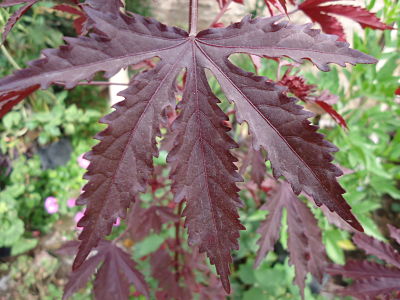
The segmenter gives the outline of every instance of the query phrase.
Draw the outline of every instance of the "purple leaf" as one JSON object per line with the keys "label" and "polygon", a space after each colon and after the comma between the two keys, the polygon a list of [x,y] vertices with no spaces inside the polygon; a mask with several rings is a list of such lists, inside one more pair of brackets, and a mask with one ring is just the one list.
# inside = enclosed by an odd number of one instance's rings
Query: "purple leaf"
{"label": "purple leaf", "polygon": [[286,204],[286,200],[289,196],[290,190],[281,187],[281,183],[274,192],[273,196],[268,198],[267,201],[260,209],[269,211],[265,220],[260,225],[257,231],[261,236],[257,243],[259,246],[259,248],[255,262],[255,267],[259,266],[261,262],[268,253],[269,251],[273,250],[275,244],[279,237],[280,230],[282,218],[282,211]]}
{"label": "purple leaf", "polygon": [[269,251],[273,249],[274,244],[278,238],[282,215],[282,209],[286,207],[288,216],[288,248],[290,255],[289,263],[295,266],[295,283],[299,286],[302,298],[304,299],[304,293],[306,274],[311,273],[321,284],[325,266],[327,261],[325,252],[325,248],[322,242],[321,232],[318,226],[317,221],[308,207],[296,197],[287,182],[281,182],[268,204],[261,208],[269,211],[267,218],[261,225],[258,231],[261,235],[261,239],[258,242],[260,248],[257,254],[255,265],[258,266],[262,259]]}
{"label": "purple leaf", "polygon": [[400,254],[392,247],[388,244],[377,240],[364,234],[358,233],[353,237],[353,240],[357,246],[361,248],[368,254],[373,255],[377,257],[398,268],[400,268]]}
{"label": "purple leaf", "polygon": [[[26,1],[20,2],[22,3],[26,2],[26,5],[23,6],[16,11],[8,20],[4,28],[4,30],[2,36],[2,42],[4,43],[6,39],[8,34],[11,30],[15,24],[30,7],[38,1],[36,0],[32,0],[30,1]],[[0,6],[8,6],[7,3],[1,3]],[[18,3],[14,3],[16,4],[20,4]],[[15,5],[11,4],[9,5]]]}
{"label": "purple leaf", "polygon": [[144,276],[140,272],[135,269],[136,265],[127,253],[118,247],[111,243],[108,243],[105,251],[103,264],[96,275],[96,279],[94,283],[94,292],[96,299],[103,300],[113,299],[124,300],[129,298],[130,290],[130,284],[134,285],[137,291],[149,298],[149,293],[147,284],[144,280]]}
{"label": "purple leaf", "polygon": [[260,186],[264,179],[267,171],[266,168],[265,163],[265,159],[264,155],[261,150],[257,151],[253,149],[252,151],[251,162],[251,179]]}
{"label": "purple leaf", "polygon": [[157,233],[161,232],[162,225],[168,222],[177,222],[180,218],[174,213],[172,208],[159,206],[152,206],[147,209],[141,208],[138,200],[132,208],[131,213],[128,220],[128,225],[130,229],[130,234],[133,240],[136,242],[140,241],[147,236],[152,232]]}
{"label": "purple leaf", "polygon": [[[102,240],[96,249],[97,253],[89,258],[78,268],[71,274],[69,281],[65,287],[63,299],[67,299],[75,292],[84,286],[89,280],[91,276],[95,273],[94,292],[96,299],[116,299],[123,300],[129,298],[130,285],[134,285],[137,291],[149,298],[149,293],[147,284],[144,280],[144,276],[135,268],[135,264],[128,254],[111,242]],[[96,270],[101,261],[102,262],[100,267],[97,272]]]}
{"label": "purple leaf", "polygon": [[400,246],[400,229],[393,226],[389,224],[388,223],[388,227],[391,238],[394,239]]}
{"label": "purple leaf", "polygon": [[233,249],[238,249],[239,230],[246,229],[240,224],[237,208],[242,205],[238,195],[239,190],[235,183],[242,180],[233,164],[236,160],[232,155],[229,150],[238,146],[226,133],[227,128],[222,125],[226,117],[222,110],[217,106],[218,100],[212,93],[203,69],[194,61],[188,72],[185,91],[182,103],[182,112],[173,125],[173,130],[179,131],[168,159],[172,166],[171,177],[174,182],[172,189],[177,202],[186,199],[187,205],[183,213],[186,218],[185,225],[188,229],[190,246],[199,246],[200,252],[206,252],[212,264],[216,265],[217,272],[220,276],[225,290],[229,293],[229,264],[233,261],[229,252]]}
{"label": "purple leaf", "polygon": [[390,296],[392,292],[400,292],[400,278],[388,278],[380,277],[378,278],[371,278],[358,280],[350,286],[340,291],[341,294],[346,295],[351,295],[360,299],[374,299],[379,295],[384,295],[389,296],[384,299],[391,299],[395,300],[399,298],[395,296],[393,297]]}
{"label": "purple leaf", "polygon": [[158,295],[157,299],[172,299],[183,300],[192,298],[189,290],[185,287],[180,286],[179,279],[176,275],[171,269],[174,265],[174,263],[167,251],[162,249],[159,249],[151,255],[151,272],[153,277],[159,282],[159,287],[162,289],[156,293]]}
{"label": "purple leaf", "polygon": [[[88,259],[77,269],[70,275],[68,283],[65,285],[64,290],[63,300],[67,299],[71,296],[77,291],[82,288],[87,284],[91,277],[95,272],[99,264],[105,256],[102,254],[98,254]],[[116,280],[118,279],[113,279]]]}
{"label": "purple leaf", "polygon": [[352,260],[347,262],[345,266],[335,265],[328,266],[325,270],[326,272],[332,275],[341,275],[355,279],[363,279],[373,277],[391,277],[396,278],[396,277],[400,279],[400,270],[395,268],[389,268],[381,264],[375,262],[365,261],[358,261]]}
{"label": "purple leaf", "polygon": [[43,51],[44,58],[30,63],[30,67],[0,80],[0,102],[8,109],[29,90],[56,84],[71,88],[84,80],[91,80],[96,73],[104,71],[107,79],[123,68],[154,57],[161,59],[155,67],[134,77],[126,90],[119,94],[126,99],[114,106],[115,111],[100,120],[109,127],[95,137],[100,141],[85,158],[91,161],[85,178],[89,180],[77,202],[88,206],[79,224],[84,228],[79,238],[82,242],[74,264],[75,270],[82,264],[92,249],[97,246],[101,238],[110,233],[113,224],[118,217],[124,218],[127,210],[139,192],[144,192],[147,182],[153,171],[152,156],[158,155],[155,138],[159,135],[159,125],[166,107],[174,109],[176,102],[174,92],[176,78],[184,68],[188,73],[181,104],[181,113],[173,126],[176,134],[173,149],[169,156],[172,169],[173,189],[176,200],[187,200],[185,215],[190,245],[198,245],[201,251],[207,253],[221,277],[225,290],[229,292],[229,265],[232,261],[230,250],[238,248],[237,238],[242,227],[238,219],[237,207],[241,205],[236,184],[241,179],[234,164],[236,160],[230,151],[237,145],[226,133],[226,116],[219,108],[208,84],[204,69],[209,69],[218,80],[228,99],[236,104],[237,120],[249,123],[255,149],[265,148],[276,177],[285,176],[297,195],[302,191],[311,196],[319,206],[324,204],[358,230],[362,230],[342,196],[344,191],[335,179],[342,173],[331,162],[335,147],[326,141],[307,120],[311,115],[295,104],[295,100],[285,96],[283,87],[267,82],[267,78],[253,76],[229,63],[229,55],[240,52],[269,57],[288,57],[300,62],[310,60],[321,70],[329,70],[328,63],[335,63],[339,65],[376,62],[372,57],[348,48],[348,44],[336,41],[335,37],[324,34],[307,26],[289,24],[280,17],[252,19],[248,17],[228,27],[205,30],[194,36],[178,28],[165,26],[153,19],[121,12],[121,0],[89,0],[82,6],[88,20],[85,26],[90,35],[66,39],[67,45]]}
{"label": "purple leaf", "polygon": [[[387,266],[371,261],[349,261],[345,266],[333,265],[327,267],[326,272],[333,275],[340,275],[351,278],[356,280],[351,285],[345,288],[337,290],[337,293],[341,295],[351,295],[360,299],[375,299],[379,296],[383,296],[383,299],[397,299],[400,294],[400,254],[388,244],[382,242],[368,236],[357,233],[353,238],[353,241],[368,254],[374,255],[393,266]],[[395,238],[397,229],[390,225],[388,225],[391,235]]]}

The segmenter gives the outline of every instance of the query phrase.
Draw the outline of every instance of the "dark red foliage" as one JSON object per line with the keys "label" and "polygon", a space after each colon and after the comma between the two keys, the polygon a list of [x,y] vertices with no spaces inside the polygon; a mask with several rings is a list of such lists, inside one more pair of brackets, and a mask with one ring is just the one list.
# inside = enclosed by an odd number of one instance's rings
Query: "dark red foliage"
{"label": "dark red foliage", "polygon": [[160,206],[152,206],[146,209],[142,208],[139,201],[137,201],[132,208],[129,216],[128,221],[129,232],[134,242],[138,242],[140,241],[151,233],[160,233],[163,224],[170,222],[177,222],[180,218],[174,213],[172,208]]}
{"label": "dark red foliage", "polygon": [[[102,299],[106,300],[113,299],[128,299],[130,292],[130,286],[134,285],[136,290],[148,298],[149,294],[148,287],[142,274],[135,269],[136,265],[130,257],[130,255],[109,241],[102,240],[96,249],[97,253],[88,259],[77,269],[70,275],[70,278],[64,289],[64,294],[63,299],[67,299],[78,290],[86,285],[91,278],[95,273],[94,290],[95,299]],[[67,249],[68,253],[73,250],[74,245],[70,243],[57,252],[62,253]],[[100,267],[97,267],[102,263]]]}
{"label": "dark red foliage", "polygon": [[[332,265],[325,270],[332,275],[340,275],[354,279],[354,282],[348,287],[338,290],[337,293],[341,295],[350,295],[362,299],[375,299],[375,297],[382,296],[386,299],[398,299],[400,288],[400,254],[393,247],[388,244],[367,236],[363,234],[357,233],[353,239],[357,246],[362,249],[368,254],[373,255],[384,261],[387,265],[371,261],[356,261],[354,260],[347,262],[346,266]],[[400,241],[400,230],[388,224],[391,237],[398,242]]]}
{"label": "dark red foliage", "polygon": [[316,95],[316,85],[307,84],[304,78],[300,76],[294,75],[289,75],[293,67],[290,67],[278,83],[287,87],[289,92],[294,94],[297,97],[305,102],[314,103],[323,109],[327,113],[340,125],[344,128],[347,128],[347,124],[343,117],[333,108],[332,104],[336,103],[338,97],[332,95],[327,91],[323,91],[321,95]]}
{"label": "dark red foliage", "polygon": [[268,211],[267,218],[260,226],[257,232],[262,236],[258,242],[260,247],[257,254],[255,265],[258,266],[269,251],[273,250],[274,245],[278,239],[279,235],[282,217],[282,211],[285,207],[287,211],[288,229],[289,236],[288,241],[288,249],[290,253],[290,264],[295,265],[295,283],[299,286],[303,299],[304,295],[305,280],[307,273],[311,273],[321,284],[323,273],[327,260],[325,252],[325,248],[322,242],[321,232],[318,226],[317,221],[308,207],[296,197],[288,183],[282,181],[272,189],[272,196],[268,197],[268,201],[260,208]]}
{"label": "dark red foliage", "polygon": [[64,4],[60,4],[53,7],[53,9],[54,9],[72,14],[77,16],[79,17],[75,19],[73,23],[74,28],[78,35],[83,33],[83,25],[86,21],[86,17],[82,10],[76,7]]}
{"label": "dark red foliage", "polygon": [[4,43],[8,34],[14,25],[29,8],[39,0],[32,0],[18,1],[16,0],[12,1],[8,1],[6,0],[1,3],[0,2],[0,7],[4,7],[11,6],[24,3],[25,5],[18,9],[8,20],[4,28],[4,30],[2,36],[2,42]]}
{"label": "dark red foliage", "polygon": [[[228,0],[216,0],[218,4],[220,9],[224,8],[223,7],[228,5]],[[244,0],[231,0],[236,3],[244,5],[242,4],[244,4]]]}
{"label": "dark red foliage", "polygon": [[41,87],[38,85],[32,85],[34,86],[27,87],[27,88],[16,91],[11,91],[0,94],[0,118],[2,117],[17,104],[21,101],[23,100],[35,91]]}
{"label": "dark red foliage", "polygon": [[[160,124],[166,124],[165,116],[171,111],[172,131],[168,161],[171,168],[172,191],[176,202],[187,201],[183,214],[188,232],[188,243],[206,254],[215,265],[225,291],[230,292],[229,279],[232,249],[238,249],[239,231],[245,229],[240,223],[237,209],[242,205],[238,195],[237,182],[242,180],[234,164],[237,160],[231,151],[238,146],[228,133],[230,126],[228,118],[218,105],[219,101],[209,86],[205,70],[209,70],[216,78],[229,101],[235,105],[236,121],[248,124],[255,153],[266,150],[276,178],[284,175],[294,192],[284,183],[282,193],[291,199],[273,207],[279,216],[280,205],[285,206],[297,224],[304,224],[297,229],[290,223],[289,249],[303,249],[298,253],[292,253],[291,261],[296,267],[296,283],[303,289],[305,272],[310,272],[319,279],[323,256],[313,257],[308,253],[311,247],[320,254],[319,240],[314,218],[304,204],[294,197],[302,192],[310,196],[318,206],[324,205],[358,230],[363,230],[342,196],[344,191],[335,178],[343,173],[331,163],[333,153],[338,149],[326,140],[308,120],[313,115],[296,104],[297,99],[288,97],[285,88],[266,78],[243,71],[228,60],[233,53],[244,53],[275,59],[287,57],[298,63],[309,60],[322,71],[328,71],[330,62],[340,65],[377,62],[372,57],[350,48],[334,36],[324,34],[308,25],[295,25],[283,20],[283,15],[270,18],[246,18],[225,28],[212,28],[196,33],[195,24],[190,24],[190,33],[178,28],[166,26],[153,19],[122,11],[122,0],[88,0],[81,6],[87,19],[82,30],[91,34],[74,38],[65,38],[66,44],[57,49],[44,50],[42,59],[31,62],[28,67],[0,80],[0,102],[5,111],[39,87],[44,89],[53,84],[61,85],[69,89],[92,79],[95,74],[104,71],[104,77],[109,78],[121,69],[155,57],[160,59],[153,68],[147,69],[132,78],[127,89],[119,94],[126,99],[113,106],[114,111],[100,120],[107,128],[94,137],[100,141],[85,157],[91,162],[84,178],[88,181],[76,203],[87,205],[85,213],[78,226],[83,228],[79,238],[81,242],[73,265],[76,281],[73,277],[65,293],[71,293],[89,277],[87,269],[94,270],[100,261],[104,262],[98,272],[94,287],[96,296],[113,298],[112,294],[126,296],[132,283],[145,295],[144,283],[125,253],[110,242],[101,242],[112,231],[112,226],[118,217],[125,218],[128,210],[139,194],[145,192],[150,180],[154,191],[158,186],[154,180],[153,156],[158,156],[159,150],[155,139],[161,135]],[[132,226],[143,226],[143,232],[159,231],[162,223],[176,219],[171,210],[164,207],[154,207],[143,210],[137,204],[131,214],[142,212],[146,217],[146,223],[138,215]],[[177,107],[176,94],[177,80],[183,69],[186,73],[182,99]],[[263,234],[267,244],[261,247],[261,257],[270,249],[268,237]],[[119,271],[127,274],[117,282],[112,282],[111,276],[117,276]],[[254,174],[255,181],[261,181],[262,168]],[[86,259],[94,247],[98,250],[97,255]],[[257,167],[263,163],[264,157],[255,157]],[[115,284],[106,290],[104,282]],[[169,282],[167,276],[158,280]],[[178,233],[180,224],[174,221]],[[158,256],[166,257],[161,251]]]}
{"label": "dark red foliage", "polygon": [[[286,0],[264,0],[264,2],[266,5],[271,15],[274,15],[271,5],[276,8],[282,13],[287,14]],[[295,4],[294,1],[295,0],[288,0],[289,3],[293,5]]]}
{"label": "dark red foliage", "polygon": [[[194,247],[191,253],[183,249],[181,244],[172,239],[168,239],[156,252],[152,253],[150,259],[152,276],[158,281],[158,288],[155,293],[157,299],[174,299],[179,300],[196,299],[200,296],[200,299],[225,299],[226,295],[218,278],[214,275],[205,262],[205,256],[200,254],[197,247]],[[196,278],[199,274],[208,280],[204,282],[198,282]]]}
{"label": "dark red foliage", "polygon": [[378,29],[382,30],[394,28],[385,24],[376,17],[376,15],[361,7],[357,7],[349,5],[324,5],[338,0],[307,0],[299,5],[299,9],[303,11],[312,21],[318,23],[321,27],[323,31],[329,34],[334,34],[339,36],[340,40],[344,41],[346,40],[344,30],[337,18],[331,15],[340,15],[351,19],[360,24],[364,28],[368,27],[374,29]]}
{"label": "dark red foliage", "polygon": [[165,249],[159,249],[151,255],[151,263],[152,267],[151,271],[152,275],[159,283],[159,288],[160,290],[156,292],[157,299],[178,299],[176,300],[192,299],[191,291],[187,287],[180,285],[179,280],[180,277],[173,271],[174,263],[173,259]]}

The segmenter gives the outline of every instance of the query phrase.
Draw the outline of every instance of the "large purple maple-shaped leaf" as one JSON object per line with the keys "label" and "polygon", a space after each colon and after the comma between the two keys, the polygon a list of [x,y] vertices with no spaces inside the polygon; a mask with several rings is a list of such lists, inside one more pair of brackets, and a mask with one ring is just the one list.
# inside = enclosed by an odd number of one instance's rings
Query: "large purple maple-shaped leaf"
{"label": "large purple maple-shaped leaf", "polygon": [[[96,249],[97,253],[89,258],[77,269],[72,273],[68,282],[64,288],[64,292],[63,299],[67,299],[74,293],[85,286],[94,273],[95,274],[94,289],[94,294],[96,299],[116,299],[121,300],[128,299],[130,291],[130,286],[134,285],[137,291],[149,298],[149,292],[147,284],[144,280],[144,276],[140,272],[136,270],[136,263],[130,258],[129,254],[125,252],[114,244],[108,241],[102,240]],[[67,248],[74,248],[74,245],[67,245]],[[101,263],[100,267],[97,266]]]}
{"label": "large purple maple-shaped leaf", "polygon": [[324,269],[327,261],[324,247],[322,240],[321,232],[318,226],[317,221],[308,207],[301,201],[295,195],[287,182],[281,182],[274,191],[273,196],[269,198],[267,203],[262,206],[262,209],[268,210],[268,216],[257,231],[261,236],[258,242],[260,246],[254,266],[258,266],[267,253],[273,249],[274,245],[278,238],[282,217],[282,210],[286,208],[288,216],[288,248],[290,255],[289,263],[295,266],[295,277],[294,281],[299,287],[302,298],[304,298],[305,279],[308,272],[312,274],[320,283],[322,282]]}
{"label": "large purple maple-shaped leaf", "polygon": [[[356,281],[349,286],[338,290],[337,293],[343,295],[350,295],[362,299],[374,299],[379,296],[384,296],[384,299],[397,299],[400,294],[400,254],[390,245],[365,235],[356,234],[353,240],[357,246],[364,250],[368,254],[373,255],[383,260],[391,266],[389,266],[371,261],[358,261],[352,260],[347,262],[345,266],[336,265],[332,265],[326,268],[326,272],[332,275],[340,275],[351,278]],[[392,238],[396,239],[399,230],[389,224],[389,230]]]}
{"label": "large purple maple-shaped leaf", "polygon": [[[0,97],[2,106],[8,109],[15,101],[15,93],[39,87],[45,88],[54,83],[71,88],[83,80],[90,80],[98,71],[105,71],[105,77],[110,77],[122,68],[152,57],[161,58],[155,68],[140,74],[131,80],[129,88],[121,93],[125,100],[115,105],[115,111],[101,120],[109,127],[95,137],[101,141],[86,157],[91,162],[85,178],[89,180],[77,202],[88,206],[79,226],[84,227],[79,238],[82,242],[74,264],[75,269],[82,264],[92,248],[96,247],[101,237],[110,233],[113,224],[118,216],[124,217],[127,209],[137,194],[145,190],[145,185],[152,171],[152,156],[158,153],[155,141],[162,113],[167,106],[175,106],[174,90],[176,77],[185,67],[190,77],[185,87],[181,116],[175,125],[179,143],[170,155],[173,166],[174,191],[176,199],[186,199],[188,203],[185,213],[190,243],[199,245],[200,249],[207,252],[222,278],[225,289],[229,290],[228,280],[230,257],[229,250],[237,247],[238,230],[242,228],[238,220],[236,208],[239,204],[236,183],[239,179],[233,164],[234,159],[229,149],[236,146],[223,131],[219,122],[225,118],[216,105],[204,73],[204,68],[210,69],[221,85],[229,100],[235,102],[238,119],[249,124],[255,148],[266,148],[276,176],[284,175],[297,194],[302,190],[311,196],[319,206],[324,204],[357,229],[362,230],[342,196],[343,190],[335,180],[341,173],[331,162],[335,147],[326,141],[306,119],[311,116],[295,104],[295,100],[284,95],[284,88],[267,82],[266,78],[254,76],[232,65],[228,59],[229,55],[239,52],[272,57],[288,57],[300,62],[304,59],[311,60],[320,70],[328,70],[328,63],[336,63],[340,65],[376,62],[369,56],[348,48],[348,44],[336,41],[336,37],[323,34],[306,26],[288,24],[279,17],[252,19],[248,17],[226,28],[209,29],[194,35],[177,28],[165,26],[153,19],[121,12],[121,1],[90,0],[82,6],[88,18],[89,36],[65,39],[68,44],[56,49],[43,51],[44,58],[30,63],[30,67],[0,80]],[[110,5],[106,10],[103,5]]]}

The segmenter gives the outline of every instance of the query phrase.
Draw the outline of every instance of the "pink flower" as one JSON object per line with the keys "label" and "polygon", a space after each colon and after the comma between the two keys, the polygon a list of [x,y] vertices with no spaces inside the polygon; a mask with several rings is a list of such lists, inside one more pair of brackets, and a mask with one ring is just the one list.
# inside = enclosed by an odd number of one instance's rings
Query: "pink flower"
{"label": "pink flower", "polygon": [[58,213],[57,212],[59,208],[58,201],[55,197],[53,197],[51,196],[46,198],[44,206],[45,206],[46,211],[50,214]]}
{"label": "pink flower", "polygon": [[71,198],[67,200],[67,206],[70,208],[74,207],[76,204],[76,198]]}
{"label": "pink flower", "polygon": [[118,227],[120,224],[120,218],[118,217],[114,223],[113,226]]}
{"label": "pink flower", "polygon": [[89,165],[90,162],[84,158],[83,159],[84,154],[83,154],[79,156],[77,160],[78,163],[81,168],[87,169]]}

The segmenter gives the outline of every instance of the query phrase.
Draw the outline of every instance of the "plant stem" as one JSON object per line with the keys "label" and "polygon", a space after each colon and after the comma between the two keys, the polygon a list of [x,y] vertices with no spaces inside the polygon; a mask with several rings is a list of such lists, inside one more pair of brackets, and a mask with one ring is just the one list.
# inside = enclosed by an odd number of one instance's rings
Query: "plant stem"
{"label": "plant stem", "polygon": [[17,69],[21,69],[19,65],[17,63],[13,58],[4,45],[2,43],[1,48],[1,49],[3,53],[7,59],[13,66],[13,67]]}
{"label": "plant stem", "polygon": [[233,0],[228,0],[225,4],[221,9],[220,11],[216,16],[210,26],[211,27],[217,23],[220,19],[226,12],[228,8],[232,1]]}
{"label": "plant stem", "polygon": [[191,36],[195,36],[197,33],[198,12],[198,0],[190,0],[189,9],[189,35]]}
{"label": "plant stem", "polygon": [[181,246],[180,233],[180,229],[181,225],[180,221],[182,209],[183,201],[181,201],[178,206],[178,215],[179,219],[178,220],[175,224],[175,245],[176,243],[174,262],[176,282],[178,282],[180,276],[179,271],[179,253]]}

